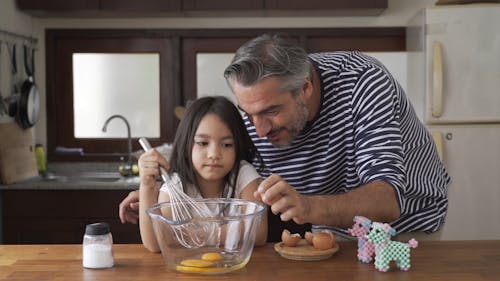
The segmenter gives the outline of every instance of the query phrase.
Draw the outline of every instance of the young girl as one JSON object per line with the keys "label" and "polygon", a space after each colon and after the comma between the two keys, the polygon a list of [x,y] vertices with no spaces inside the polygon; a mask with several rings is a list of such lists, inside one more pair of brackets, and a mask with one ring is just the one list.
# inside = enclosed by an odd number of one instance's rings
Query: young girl
{"label": "young girl", "polygon": [[[260,159],[253,143],[248,135],[241,116],[236,107],[227,99],[223,97],[204,97],[193,102],[187,109],[180,123],[175,136],[171,158],[169,162],[153,149],[143,154],[139,159],[140,189],[139,219],[141,238],[145,247],[151,251],[156,252],[160,251],[150,220],[145,211],[154,204],[168,200],[168,192],[160,189],[161,184],[156,181],[161,166],[172,172],[177,172],[182,181],[185,193],[194,198],[240,198],[250,200],[256,200],[253,195],[262,179],[250,162],[256,158]],[[264,215],[256,237],[256,245],[265,244],[267,231],[267,217]]]}

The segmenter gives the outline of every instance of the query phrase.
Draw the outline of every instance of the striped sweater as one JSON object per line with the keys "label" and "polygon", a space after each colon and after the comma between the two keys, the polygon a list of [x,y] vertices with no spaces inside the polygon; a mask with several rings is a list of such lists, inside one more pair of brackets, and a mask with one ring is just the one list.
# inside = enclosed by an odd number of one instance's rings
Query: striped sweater
{"label": "striped sweater", "polygon": [[[298,191],[302,194],[336,194],[348,192],[366,183],[381,180],[393,185],[401,211],[401,217],[390,224],[399,232],[421,231],[434,232],[443,224],[447,209],[447,190],[450,178],[439,158],[432,137],[417,117],[402,88],[380,62],[373,58],[358,52],[331,52],[311,54],[310,58],[319,75],[321,83],[321,107],[315,119],[309,123],[288,148],[275,148],[264,138],[259,138],[246,115],[245,121],[248,131],[264,161],[265,168],[261,175],[266,177],[273,173],[278,174]],[[312,226],[320,229],[325,226]]]}

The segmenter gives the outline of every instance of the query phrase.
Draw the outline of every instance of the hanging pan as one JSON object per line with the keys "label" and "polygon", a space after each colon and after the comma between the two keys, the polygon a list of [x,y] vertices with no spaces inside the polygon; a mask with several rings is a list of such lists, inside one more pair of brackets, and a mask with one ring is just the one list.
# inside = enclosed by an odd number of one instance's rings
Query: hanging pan
{"label": "hanging pan", "polygon": [[22,84],[21,89],[21,95],[18,101],[18,111],[16,117],[16,119],[22,128],[26,129],[31,127],[37,122],[39,113],[39,94],[37,86],[34,80],[34,72],[35,68],[34,61],[34,55],[35,51],[33,47],[31,50],[31,61],[29,58],[29,53],[28,46],[24,44],[24,60],[25,70],[27,77]]}
{"label": "hanging pan", "polygon": [[18,124],[24,129],[32,127],[38,121],[39,107],[39,95],[37,87],[34,81],[34,49],[31,50],[31,67],[30,64],[28,50],[28,46],[24,45],[24,58],[25,70],[27,77],[22,83],[20,93],[17,81],[16,44],[14,44],[9,52],[11,56],[12,68],[13,93],[3,100],[8,104],[8,112],[9,116],[14,117]]}
{"label": "hanging pan", "polygon": [[[0,116],[3,116],[5,112],[6,113],[8,114],[8,106],[5,102],[2,95],[1,90],[0,88]],[[0,42],[0,59],[2,58],[2,46],[3,42],[1,40]],[[0,62],[0,71],[2,66],[1,61]],[[1,82],[0,80],[0,84],[1,86]]]}

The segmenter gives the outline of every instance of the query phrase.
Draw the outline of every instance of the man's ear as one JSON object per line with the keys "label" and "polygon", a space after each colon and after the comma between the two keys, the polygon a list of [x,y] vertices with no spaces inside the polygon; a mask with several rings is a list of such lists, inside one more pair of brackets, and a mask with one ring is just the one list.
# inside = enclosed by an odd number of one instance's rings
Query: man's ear
{"label": "man's ear", "polygon": [[303,84],[302,91],[303,99],[308,100],[312,97],[314,89],[311,79],[308,77],[305,78],[305,83]]}

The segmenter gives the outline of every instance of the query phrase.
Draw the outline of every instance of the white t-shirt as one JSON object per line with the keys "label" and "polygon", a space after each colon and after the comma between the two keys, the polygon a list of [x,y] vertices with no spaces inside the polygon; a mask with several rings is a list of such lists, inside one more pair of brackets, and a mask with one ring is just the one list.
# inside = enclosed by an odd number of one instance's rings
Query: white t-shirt
{"label": "white t-shirt", "polygon": [[[241,198],[241,193],[244,187],[246,187],[249,183],[258,178],[260,178],[260,176],[256,170],[253,165],[244,160],[240,161],[240,167],[238,175],[237,174],[236,189],[234,194],[234,198]],[[200,193],[198,189],[194,185],[190,184],[186,188],[187,192],[186,192],[189,197],[194,198],[199,198],[199,199],[203,198]],[[225,197],[229,197],[232,193],[232,187],[226,184],[224,193]],[[168,192],[165,185],[163,185],[160,190],[164,192]]]}

